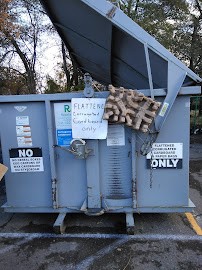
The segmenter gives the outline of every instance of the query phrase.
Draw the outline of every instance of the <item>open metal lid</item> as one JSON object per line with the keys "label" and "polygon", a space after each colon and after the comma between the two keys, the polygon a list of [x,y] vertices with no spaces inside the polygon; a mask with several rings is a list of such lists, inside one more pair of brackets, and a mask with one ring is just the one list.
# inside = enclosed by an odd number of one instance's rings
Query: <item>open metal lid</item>
{"label": "open metal lid", "polygon": [[[151,36],[133,21],[129,18],[117,7],[105,0],[44,0],[40,0],[61,37],[78,66],[82,71],[90,73],[95,80],[105,85],[112,84],[116,86],[122,86],[126,88],[139,89],[151,89],[167,88],[170,80],[175,76],[175,68],[179,71],[186,73],[183,85],[194,85],[202,81],[196,74],[189,69]],[[170,69],[172,71],[169,76]]]}

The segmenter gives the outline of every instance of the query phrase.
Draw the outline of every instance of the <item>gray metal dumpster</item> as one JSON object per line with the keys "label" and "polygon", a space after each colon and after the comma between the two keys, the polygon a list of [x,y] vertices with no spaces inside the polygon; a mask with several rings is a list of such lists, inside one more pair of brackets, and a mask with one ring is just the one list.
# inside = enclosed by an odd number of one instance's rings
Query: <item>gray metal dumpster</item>
{"label": "gray metal dumpster", "polygon": [[4,96],[0,97],[0,106],[1,138],[3,158],[4,163],[9,169],[5,177],[6,185],[7,203],[3,206],[5,211],[10,212],[60,213],[57,224],[62,224],[65,214],[81,212],[90,215],[99,215],[105,213],[126,213],[126,220],[128,229],[134,226],[133,213],[143,213],[182,212],[191,211],[195,205],[189,200],[189,153],[190,111],[190,95],[199,94],[202,89],[198,85],[202,80],[184,65],[142,29],[132,21],[115,6],[104,0],[97,1],[89,0],[65,0],[61,1],[51,0],[42,2],[56,28],[69,49],[72,56],[82,71],[90,73],[94,79],[105,85],[111,84],[137,90],[145,95],[160,101],[162,105],[150,131],[146,134],[140,131],[135,131],[122,124],[114,125],[103,123],[95,128],[94,116],[99,115],[102,119],[101,110],[109,92],[93,92],[91,84],[87,79],[84,92],[50,95]]}

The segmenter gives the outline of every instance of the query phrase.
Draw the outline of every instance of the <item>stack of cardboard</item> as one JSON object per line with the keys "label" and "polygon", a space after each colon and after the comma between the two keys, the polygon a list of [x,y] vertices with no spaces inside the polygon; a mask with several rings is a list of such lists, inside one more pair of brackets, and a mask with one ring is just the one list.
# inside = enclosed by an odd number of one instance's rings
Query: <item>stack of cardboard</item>
{"label": "stack of cardboard", "polygon": [[0,182],[7,171],[9,169],[7,167],[0,163]]}
{"label": "stack of cardboard", "polygon": [[132,128],[132,129],[139,130],[146,133],[148,131],[149,127],[154,119],[161,105],[161,103],[154,100],[140,93],[135,90],[125,89],[122,87],[116,88],[111,85],[109,87],[110,94],[107,100],[105,107],[105,111],[102,119],[108,120],[110,122],[119,124],[120,123],[124,124]]}

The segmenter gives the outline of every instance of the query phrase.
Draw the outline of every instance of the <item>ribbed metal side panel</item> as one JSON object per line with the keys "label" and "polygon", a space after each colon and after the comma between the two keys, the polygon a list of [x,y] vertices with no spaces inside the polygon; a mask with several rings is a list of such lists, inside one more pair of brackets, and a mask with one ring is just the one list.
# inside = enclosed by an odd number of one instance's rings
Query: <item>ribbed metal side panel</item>
{"label": "ribbed metal side panel", "polygon": [[132,171],[131,148],[131,142],[130,138],[132,133],[128,133],[126,137],[126,146],[120,146],[112,147],[106,145],[106,141],[100,141],[100,158],[101,186],[102,194],[103,198],[108,199],[113,199],[115,200],[131,198],[132,196]]}
{"label": "ribbed metal side panel", "polygon": [[120,151],[120,148],[116,147],[113,147],[109,153],[107,158],[108,166],[106,166],[107,170],[105,170],[104,174],[104,178],[106,182],[105,191],[106,198],[110,199],[114,199],[127,198],[130,196],[130,184],[128,180],[129,176],[128,173],[130,169],[126,167],[131,163],[129,162],[128,161],[128,156],[126,159],[126,155],[125,151]]}

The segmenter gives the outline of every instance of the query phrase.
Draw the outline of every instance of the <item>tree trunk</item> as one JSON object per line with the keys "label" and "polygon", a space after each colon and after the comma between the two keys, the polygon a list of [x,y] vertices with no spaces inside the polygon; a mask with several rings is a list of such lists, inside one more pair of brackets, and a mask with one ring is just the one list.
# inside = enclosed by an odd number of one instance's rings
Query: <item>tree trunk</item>
{"label": "tree trunk", "polygon": [[127,10],[127,14],[130,18],[131,16],[133,4],[133,0],[129,0],[128,3]]}
{"label": "tree trunk", "polygon": [[67,90],[69,89],[70,85],[70,73],[67,67],[66,55],[65,46],[63,42],[62,43],[62,49],[63,65],[63,69],[65,73],[66,79],[66,86]]}
{"label": "tree trunk", "polygon": [[20,58],[23,64],[26,71],[26,80],[28,89],[28,93],[31,94],[36,94],[36,76],[34,68],[30,63],[26,56],[27,55],[23,53],[17,43],[15,39],[7,33],[5,33],[5,34],[12,44]]}
{"label": "tree trunk", "polygon": [[197,18],[195,16],[193,19],[193,31],[191,40],[190,55],[190,61],[189,68],[194,71],[195,71],[194,62],[194,57],[195,43],[197,39],[197,34],[198,24],[199,22]]}
{"label": "tree trunk", "polygon": [[79,83],[79,76],[76,63],[75,63],[74,59],[70,56],[72,62],[73,70],[73,74],[71,80],[71,87],[72,85],[77,86]]}
{"label": "tree trunk", "polygon": [[134,13],[135,11],[135,15],[137,15],[137,12],[139,5],[140,0],[137,0],[136,3]]}

